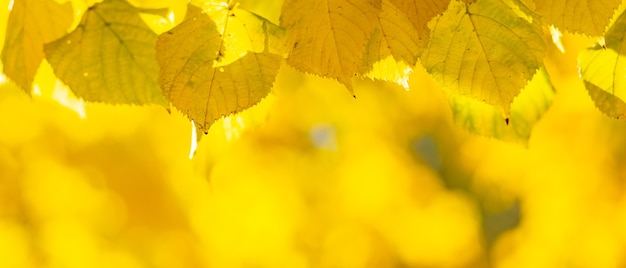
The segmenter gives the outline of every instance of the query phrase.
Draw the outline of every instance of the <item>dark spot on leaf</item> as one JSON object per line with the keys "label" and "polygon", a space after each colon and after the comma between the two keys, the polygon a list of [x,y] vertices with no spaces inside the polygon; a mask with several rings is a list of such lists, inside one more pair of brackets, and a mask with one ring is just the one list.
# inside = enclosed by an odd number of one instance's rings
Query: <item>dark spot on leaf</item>
{"label": "dark spot on leaf", "polygon": [[505,118],[505,121],[506,125],[509,125],[509,118]]}

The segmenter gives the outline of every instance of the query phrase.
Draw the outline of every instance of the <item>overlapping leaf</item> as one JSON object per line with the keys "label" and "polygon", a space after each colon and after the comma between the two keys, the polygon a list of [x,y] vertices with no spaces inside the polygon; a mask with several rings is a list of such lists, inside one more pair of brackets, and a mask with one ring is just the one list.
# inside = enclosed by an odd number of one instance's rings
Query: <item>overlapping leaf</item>
{"label": "overlapping leaf", "polygon": [[622,13],[606,33],[605,38],[605,46],[598,45],[580,52],[579,57],[582,78],[585,81],[585,85],[596,106],[604,113],[615,118],[623,118],[626,111],[624,103],[626,99],[626,13]]}
{"label": "overlapping leaf", "polygon": [[595,36],[599,36],[603,34],[610,19],[621,2],[620,0],[535,0],[536,8],[537,12],[544,18],[547,24],[553,24],[558,27],[572,32],[581,33]]}
{"label": "overlapping leaf", "polygon": [[497,107],[505,116],[509,114],[510,104],[542,64],[546,48],[543,38],[541,24],[531,11],[521,4],[508,3],[503,0],[479,0],[475,3],[470,4],[454,1],[446,12],[436,21],[428,48],[421,57],[421,62],[432,76],[446,88],[458,93],[469,96]]}
{"label": "overlapping leaf", "polygon": [[298,70],[322,76],[336,79],[347,87],[349,91],[353,92],[351,79],[357,72],[359,61],[362,57],[365,47],[372,32],[375,28],[378,15],[381,10],[381,0],[285,0],[282,10],[281,19],[281,24],[287,31],[288,43],[293,45],[287,62]]}
{"label": "overlapping leaf", "polygon": [[220,48],[220,64],[226,64],[235,60],[249,51],[258,52],[268,52],[286,57],[288,52],[285,29],[272,23],[266,19],[262,17],[243,9],[241,9],[225,0],[213,0],[204,4],[204,10],[209,17],[215,22],[218,32],[222,35],[223,44]]}
{"label": "overlapping leaf", "polygon": [[511,105],[511,110],[510,119],[503,119],[501,112],[490,105],[462,95],[450,93],[446,94],[450,104],[455,122],[462,127],[473,133],[483,136],[495,138],[501,140],[515,142],[523,144],[527,143],[533,127],[541,118],[550,106],[555,94],[554,89],[544,68],[541,68],[522,92],[517,96]]}
{"label": "overlapping leaf", "polygon": [[9,78],[16,82],[17,85],[30,95],[33,79],[44,56],[43,48],[45,44],[65,35],[72,22],[73,14],[70,3],[66,3],[61,5],[52,0],[15,0],[13,6],[8,22],[5,42],[2,51],[2,62],[4,67],[3,71]]}
{"label": "overlapping leaf", "polygon": [[376,27],[370,38],[359,67],[359,73],[371,78],[395,82],[408,88],[408,77],[419,56],[425,45],[425,41],[421,40],[412,24],[404,14],[387,0],[383,0],[382,10],[378,17]]}
{"label": "overlapping leaf", "polygon": [[155,103],[164,105],[165,102],[157,83],[158,67],[155,57],[155,47],[157,36],[142,20],[139,14],[139,10],[122,0],[108,0],[90,7],[83,16],[82,21],[74,31],[62,38],[45,46],[46,57],[54,69],[55,73],[77,96],[89,101],[104,102],[116,104],[144,104]]}
{"label": "overlapping leaf", "polygon": [[[173,29],[159,36],[157,44],[157,59],[161,68],[159,79],[159,83],[167,100],[193,120],[201,131],[207,132],[211,124],[216,120],[225,115],[243,110],[256,104],[270,92],[274,80],[283,58],[278,55],[270,53],[268,45],[271,39],[267,35],[258,33],[248,35],[243,32],[231,30],[226,23],[221,34],[213,20],[207,15],[194,8],[190,8],[190,14],[185,21]],[[232,34],[231,38],[238,40],[248,39],[251,51],[246,52],[233,61],[224,62],[224,57],[231,57],[227,54],[240,49],[235,47],[229,50],[221,50],[225,46],[237,46],[239,43],[227,43],[223,41],[222,34]],[[261,47],[257,42],[263,44],[263,52],[253,52]],[[236,17],[239,13],[229,13]],[[260,36],[265,36],[261,39],[256,39]]]}
{"label": "overlapping leaf", "polygon": [[[232,22],[229,22],[229,28],[237,27],[241,28],[242,32],[245,32],[248,38],[243,40],[238,39],[230,40],[226,39],[225,41],[230,43],[239,42],[245,42],[250,41],[250,51],[257,52],[261,52],[265,51],[286,57],[288,52],[288,47],[286,41],[286,33],[285,29],[272,23],[266,19],[260,16],[242,9],[233,9],[233,16],[229,16]],[[230,37],[235,37],[235,34]]]}
{"label": "overlapping leaf", "polygon": [[427,25],[430,20],[436,16],[444,12],[448,6],[450,0],[391,0],[389,1],[405,14],[407,15],[420,37],[427,37],[429,32]]}

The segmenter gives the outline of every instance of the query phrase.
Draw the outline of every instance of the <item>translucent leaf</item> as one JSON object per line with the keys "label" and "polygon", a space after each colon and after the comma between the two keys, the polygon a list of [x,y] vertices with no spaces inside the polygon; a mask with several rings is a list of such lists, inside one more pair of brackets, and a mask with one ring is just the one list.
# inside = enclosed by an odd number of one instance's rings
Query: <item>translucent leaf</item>
{"label": "translucent leaf", "polygon": [[444,12],[448,6],[450,0],[388,0],[393,4],[407,16],[417,31],[420,37],[424,37],[428,36],[429,31],[427,27],[427,23],[436,16]]}
{"label": "translucent leaf", "polygon": [[503,118],[501,112],[492,106],[468,97],[457,94],[446,92],[447,97],[451,106],[454,119],[457,124],[466,129],[472,133],[501,140],[526,144],[531,134],[533,126],[539,121],[550,106],[555,94],[554,89],[544,68],[541,68],[522,92],[516,97],[511,106],[511,110],[510,119]]}
{"label": "translucent leaf", "polygon": [[139,15],[139,10],[122,0],[107,0],[89,8],[83,16],[82,21],[74,31],[62,38],[45,46],[46,57],[52,66],[56,75],[79,97],[88,101],[103,102],[115,104],[146,104],[153,103],[165,105],[165,101],[157,84],[158,66],[155,57],[155,47],[157,36],[144,22]]}
{"label": "translucent leaf", "polygon": [[249,51],[258,52],[256,53],[265,52],[286,56],[288,51],[286,41],[286,35],[285,30],[281,27],[272,23],[266,19],[260,16],[223,1],[215,0],[204,4],[204,10],[215,23],[218,31],[222,36],[223,44],[220,48],[220,64],[226,64],[238,59]]}
{"label": "translucent leaf", "polygon": [[579,53],[579,59],[581,70],[581,75],[585,83],[586,88],[598,109],[609,116],[616,118],[623,118],[624,114],[624,101],[626,98],[626,13],[622,13],[606,33],[605,38],[605,46],[599,45],[584,50]]}
{"label": "translucent leaf", "polygon": [[536,0],[535,3],[537,12],[544,18],[547,24],[553,24],[559,28],[573,32],[582,33],[594,36],[599,36],[603,34],[608,24],[610,19],[621,2],[620,0]]}
{"label": "translucent leaf", "polygon": [[208,15],[198,12],[173,29],[159,36],[157,44],[157,59],[161,68],[159,82],[168,101],[194,121],[198,129],[206,133],[213,122],[223,116],[246,109],[256,104],[269,93],[282,60],[281,56],[265,52],[258,53],[248,52],[242,57],[226,65],[217,65],[220,55],[220,48],[224,45],[221,36],[214,21]]}
{"label": "translucent leaf", "polygon": [[381,13],[376,21],[377,25],[368,43],[359,68],[359,73],[371,78],[395,82],[408,88],[408,77],[417,60],[418,56],[424,48],[425,44],[419,37],[417,32],[405,15],[388,1],[384,0]]}
{"label": "translucent leaf", "polygon": [[540,23],[525,6],[506,3],[501,0],[479,0],[472,5],[454,1],[448,10],[435,22],[430,44],[420,60],[430,74],[447,89],[466,95],[495,106],[506,116],[510,113],[510,104],[542,64],[546,48]]}
{"label": "translucent leaf", "polygon": [[381,9],[381,0],[284,0],[281,16],[281,24],[287,31],[288,44],[293,44],[287,62],[298,70],[330,78],[334,78],[346,86],[351,93],[353,92],[351,79],[356,73],[370,35],[375,28],[378,15]]}
{"label": "translucent leaf", "polygon": [[4,73],[26,92],[30,95],[33,79],[44,56],[43,48],[45,44],[54,40],[66,34],[68,29],[71,25],[73,16],[73,12],[70,3],[65,3],[61,5],[52,0],[15,0],[8,20],[6,37],[1,56],[4,67]]}
{"label": "translucent leaf", "polygon": [[[248,39],[250,43],[250,51],[257,52],[267,52],[280,55],[286,58],[288,51],[288,46],[286,42],[286,33],[285,29],[256,14],[247,11],[242,9],[236,8],[229,18],[229,30],[235,27],[239,27],[241,32],[246,34],[247,39],[238,39],[229,42],[236,42],[240,40],[245,43]],[[231,37],[236,37],[234,33]]]}

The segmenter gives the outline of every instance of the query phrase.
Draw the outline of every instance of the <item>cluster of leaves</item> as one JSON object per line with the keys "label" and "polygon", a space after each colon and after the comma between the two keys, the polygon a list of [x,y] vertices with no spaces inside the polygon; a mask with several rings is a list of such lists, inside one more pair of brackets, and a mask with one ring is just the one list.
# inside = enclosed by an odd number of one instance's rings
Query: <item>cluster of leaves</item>
{"label": "cluster of leaves", "polygon": [[70,3],[59,4],[53,0],[15,0],[9,19],[6,38],[2,53],[5,74],[29,94],[40,63],[44,58],[50,63],[57,77],[79,97],[89,101],[117,104],[156,104],[168,107],[172,105],[185,114],[204,132],[220,117],[249,108],[269,94],[278,71],[283,62],[300,71],[337,80],[353,94],[353,78],[368,78],[395,82],[408,88],[408,79],[412,70],[421,64],[444,89],[457,122],[472,132],[505,140],[527,141],[533,125],[549,107],[555,92],[543,66],[548,44],[548,27],[552,25],[570,32],[605,37],[606,42],[580,52],[581,75],[591,96],[602,111],[613,117],[623,118],[626,112],[626,87],[625,48],[626,13],[619,16],[610,28],[604,32],[621,1],[612,0],[284,0],[279,26],[226,0],[197,0],[188,5],[186,18],[173,28],[161,33],[154,32],[140,16],[146,13],[166,16],[166,10],[142,9],[122,0],[105,0],[88,8],[76,26],[72,26],[73,11]]}

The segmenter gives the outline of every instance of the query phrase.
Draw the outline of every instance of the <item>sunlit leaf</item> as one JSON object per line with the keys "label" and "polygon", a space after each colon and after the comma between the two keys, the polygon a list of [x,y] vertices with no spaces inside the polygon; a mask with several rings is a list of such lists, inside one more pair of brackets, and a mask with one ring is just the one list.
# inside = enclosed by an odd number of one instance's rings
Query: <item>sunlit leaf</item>
{"label": "sunlit leaf", "polygon": [[287,61],[290,65],[301,71],[336,79],[347,87],[349,91],[353,92],[351,79],[356,74],[359,62],[363,54],[370,35],[375,28],[378,15],[381,9],[381,0],[311,0],[307,1],[297,0],[286,0],[283,5],[281,17],[281,24],[287,31],[288,44],[292,44],[292,49]]}
{"label": "sunlit leaf", "polygon": [[220,57],[219,64],[227,64],[238,59],[249,51],[258,52],[267,52],[277,54],[286,57],[288,49],[285,30],[281,27],[260,16],[243,9],[238,8],[238,5],[225,0],[212,0],[207,2],[199,3],[202,10],[215,22],[218,32],[222,35],[223,43],[219,51]]}
{"label": "sunlit leaf", "polygon": [[429,31],[427,27],[427,23],[436,16],[444,12],[448,6],[450,0],[388,0],[406,15],[407,15],[420,37],[427,37]]}
{"label": "sunlit leaf", "polygon": [[256,104],[270,92],[274,80],[281,63],[282,57],[278,55],[265,52],[258,53],[250,51],[240,58],[226,65],[217,65],[221,57],[220,49],[224,44],[214,21],[206,14],[197,12],[175,28],[159,36],[157,44],[157,59],[161,68],[159,79],[159,83],[167,100],[194,121],[198,129],[206,133],[213,122],[223,116],[246,109]]}
{"label": "sunlit leaf", "polygon": [[571,32],[582,33],[594,36],[599,36],[603,34],[608,24],[610,19],[621,2],[620,0],[604,0],[600,1],[596,0],[535,0],[537,12],[545,19],[546,24],[553,24],[560,28]]}
{"label": "sunlit leaf", "polygon": [[624,103],[626,99],[626,13],[622,13],[606,33],[604,47],[599,44],[580,52],[579,59],[581,70],[581,74],[590,95],[598,109],[609,116],[616,118],[623,118],[625,110]]}
{"label": "sunlit leaf", "polygon": [[424,48],[425,44],[419,37],[417,32],[408,19],[402,12],[388,1],[384,0],[381,13],[378,18],[376,27],[368,43],[359,68],[359,73],[371,78],[395,82],[404,86],[408,87],[407,83],[408,77],[417,60],[418,56]]}
{"label": "sunlit leaf", "polygon": [[64,35],[72,23],[73,15],[72,8],[69,2],[61,5],[52,0],[15,0],[13,6],[7,25],[6,39],[2,51],[2,62],[4,67],[3,72],[26,92],[30,95],[33,79],[44,56],[43,45]]}
{"label": "sunlit leaf", "polygon": [[483,136],[492,137],[501,140],[526,144],[531,134],[533,127],[541,118],[551,105],[555,92],[547,74],[542,67],[537,73],[526,87],[515,99],[511,105],[511,110],[510,119],[506,119],[502,117],[502,113],[494,107],[483,102],[461,95],[448,92],[447,96],[452,109],[454,119],[457,124],[471,132]]}
{"label": "sunlit leaf", "polygon": [[[229,17],[229,29],[236,27],[239,27],[241,32],[245,32],[247,39],[240,38],[230,41],[231,43],[238,42],[250,42],[250,51],[257,52],[267,52],[280,55],[286,57],[288,52],[288,47],[286,41],[286,33],[285,29],[256,14],[247,11],[242,9],[237,8],[233,10],[233,15]],[[234,33],[232,36],[227,36],[227,38],[232,37],[235,37]],[[225,39],[225,43],[230,40]]]}
{"label": "sunlit leaf", "polygon": [[466,95],[495,106],[506,116],[509,112],[510,104],[542,64],[546,48],[540,23],[527,8],[500,0],[480,0],[473,4],[453,2],[448,10],[436,21],[429,46],[420,59],[429,73],[444,87],[461,94]]}
{"label": "sunlit leaf", "polygon": [[77,96],[89,101],[103,102],[115,104],[147,104],[154,103],[164,105],[165,102],[157,83],[158,67],[155,57],[155,47],[157,36],[142,20],[139,14],[139,10],[122,0],[108,0],[90,7],[83,16],[82,21],[75,30],[66,36],[45,46],[46,57],[54,69],[55,73]]}

